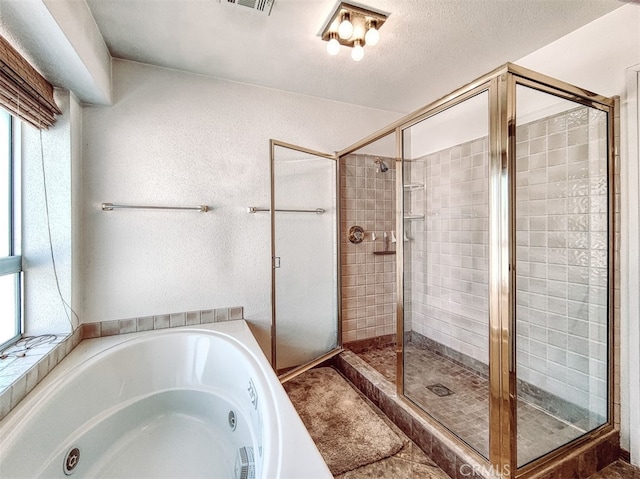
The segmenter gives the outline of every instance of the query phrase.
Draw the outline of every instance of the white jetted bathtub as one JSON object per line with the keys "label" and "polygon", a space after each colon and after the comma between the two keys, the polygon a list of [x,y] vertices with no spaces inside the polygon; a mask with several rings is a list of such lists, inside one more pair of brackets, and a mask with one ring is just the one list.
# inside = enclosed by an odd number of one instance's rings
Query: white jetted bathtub
{"label": "white jetted bathtub", "polygon": [[70,475],[80,478],[195,478],[282,479],[331,478],[330,472],[245,322],[237,321],[124,335],[84,341],[66,358],[0,423],[0,475],[3,479],[44,477],[64,478]]}

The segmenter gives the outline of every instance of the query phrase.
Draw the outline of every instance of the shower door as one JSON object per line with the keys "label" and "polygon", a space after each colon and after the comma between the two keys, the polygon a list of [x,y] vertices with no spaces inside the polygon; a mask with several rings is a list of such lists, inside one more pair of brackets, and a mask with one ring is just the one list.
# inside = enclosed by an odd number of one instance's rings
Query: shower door
{"label": "shower door", "polygon": [[338,271],[339,249],[337,234],[339,223],[337,201],[338,163],[335,156],[272,140],[271,145],[271,191],[272,299],[272,363],[278,375],[289,375],[337,351],[339,346],[339,278]]}

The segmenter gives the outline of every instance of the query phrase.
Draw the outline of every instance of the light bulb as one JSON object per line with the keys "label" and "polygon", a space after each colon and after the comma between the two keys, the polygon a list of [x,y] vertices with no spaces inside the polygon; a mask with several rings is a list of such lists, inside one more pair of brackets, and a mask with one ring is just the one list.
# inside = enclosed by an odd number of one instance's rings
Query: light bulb
{"label": "light bulb", "polygon": [[338,28],[338,35],[343,39],[348,39],[352,36],[354,27],[350,20],[350,14],[346,11],[342,16],[342,20]]}
{"label": "light bulb", "polygon": [[336,37],[334,32],[332,36],[327,45],[327,52],[331,55],[337,55],[340,49],[340,44]]}
{"label": "light bulb", "polygon": [[380,37],[379,32],[376,27],[377,26],[375,21],[371,21],[369,24],[369,27],[365,35],[365,42],[367,46],[372,46],[376,45],[379,41]]}
{"label": "light bulb", "polygon": [[353,48],[351,54],[353,60],[356,61],[361,61],[364,56],[364,50],[361,43],[362,43],[361,40],[356,40]]}

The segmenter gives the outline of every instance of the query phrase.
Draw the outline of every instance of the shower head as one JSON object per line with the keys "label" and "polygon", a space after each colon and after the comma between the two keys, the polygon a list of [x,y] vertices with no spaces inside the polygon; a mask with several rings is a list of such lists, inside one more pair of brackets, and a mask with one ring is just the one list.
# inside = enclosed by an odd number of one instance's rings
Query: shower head
{"label": "shower head", "polygon": [[378,167],[378,171],[383,173],[389,170],[388,166],[384,163],[382,159],[378,157],[375,157],[375,163]]}

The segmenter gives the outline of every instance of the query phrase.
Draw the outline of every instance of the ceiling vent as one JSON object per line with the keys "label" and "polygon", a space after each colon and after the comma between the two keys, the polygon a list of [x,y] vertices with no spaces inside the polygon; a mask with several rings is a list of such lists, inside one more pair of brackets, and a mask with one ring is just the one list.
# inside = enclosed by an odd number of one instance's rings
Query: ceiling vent
{"label": "ceiling vent", "polygon": [[257,11],[270,15],[273,4],[275,0],[227,0],[228,4],[229,3],[235,4],[250,8]]}

